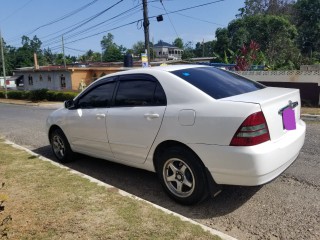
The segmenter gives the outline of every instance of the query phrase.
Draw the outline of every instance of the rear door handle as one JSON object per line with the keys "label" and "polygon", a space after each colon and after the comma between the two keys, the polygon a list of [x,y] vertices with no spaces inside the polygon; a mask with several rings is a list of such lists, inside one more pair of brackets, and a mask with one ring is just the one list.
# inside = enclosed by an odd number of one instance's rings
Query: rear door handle
{"label": "rear door handle", "polygon": [[99,119],[105,118],[107,116],[104,114],[96,114],[96,118]]}
{"label": "rear door handle", "polygon": [[161,117],[159,116],[161,115],[154,113],[146,113],[148,114],[144,114],[144,117],[148,119],[149,120],[157,118]]}

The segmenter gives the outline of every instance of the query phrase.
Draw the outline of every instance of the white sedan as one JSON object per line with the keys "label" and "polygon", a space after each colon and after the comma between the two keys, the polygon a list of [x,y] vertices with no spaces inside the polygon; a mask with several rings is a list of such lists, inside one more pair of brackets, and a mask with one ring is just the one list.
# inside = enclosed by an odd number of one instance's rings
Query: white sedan
{"label": "white sedan", "polygon": [[172,199],[184,204],[193,204],[202,200],[209,194],[218,192],[221,184],[252,186],[267,183],[278,176],[295,161],[304,143],[306,126],[300,118],[300,90],[268,87],[233,73],[212,67],[193,65],[179,65],[129,70],[108,75],[94,82],[73,100],[65,102],[65,107],[53,112],[47,119],[48,136],[54,153],[59,161],[64,162],[72,160],[76,152],[156,172],[165,190]]}

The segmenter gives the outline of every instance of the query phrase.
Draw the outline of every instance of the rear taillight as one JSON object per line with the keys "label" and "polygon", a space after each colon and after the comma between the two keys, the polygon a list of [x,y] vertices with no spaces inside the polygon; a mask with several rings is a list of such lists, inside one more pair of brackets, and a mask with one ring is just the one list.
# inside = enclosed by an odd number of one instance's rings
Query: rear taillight
{"label": "rear taillight", "polygon": [[255,113],[246,118],[237,131],[231,141],[230,146],[251,146],[259,144],[267,141],[270,140],[270,137],[268,128],[267,123],[264,116],[262,112],[261,111],[256,113]]}

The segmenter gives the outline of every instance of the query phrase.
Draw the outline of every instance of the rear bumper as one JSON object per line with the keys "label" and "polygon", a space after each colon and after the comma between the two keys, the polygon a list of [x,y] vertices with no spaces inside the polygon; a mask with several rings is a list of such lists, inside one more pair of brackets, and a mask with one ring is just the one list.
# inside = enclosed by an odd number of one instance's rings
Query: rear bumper
{"label": "rear bumper", "polygon": [[297,129],[293,131],[289,131],[282,137],[276,141],[271,141],[251,147],[243,147],[223,146],[200,144],[190,144],[189,146],[196,152],[210,172],[215,182],[221,184],[251,186],[261,185],[270,181],[277,177],[293,163],[298,156],[301,149],[304,143],[306,127],[305,123],[301,119],[297,124]]}

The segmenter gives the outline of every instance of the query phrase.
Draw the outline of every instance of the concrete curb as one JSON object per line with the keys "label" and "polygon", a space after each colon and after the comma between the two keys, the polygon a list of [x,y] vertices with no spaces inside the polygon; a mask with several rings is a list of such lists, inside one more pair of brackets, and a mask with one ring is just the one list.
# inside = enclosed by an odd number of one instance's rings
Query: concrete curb
{"label": "concrete curb", "polygon": [[302,113],[301,117],[303,120],[308,121],[320,121],[320,115],[303,114]]}
{"label": "concrete curb", "polygon": [[84,174],[75,170],[73,170],[63,165],[53,161],[38,154],[37,154],[30,150],[26,148],[16,144],[8,140],[5,140],[5,143],[17,149],[23,150],[33,156],[37,157],[41,160],[48,162],[49,162],[55,166],[65,169],[69,170],[72,173],[79,176],[87,179],[95,183],[100,186],[103,186],[108,189],[118,189],[118,193],[123,196],[132,198],[133,199],[144,202],[151,205],[156,208],[161,210],[166,213],[169,214],[179,217],[182,221],[188,222],[199,226],[204,230],[209,232],[214,235],[219,236],[221,239],[226,240],[238,240],[226,234],[208,227],[186,217],[167,209],[148,201],[129,193],[115,187],[111,185],[105,183],[99,180]]}

